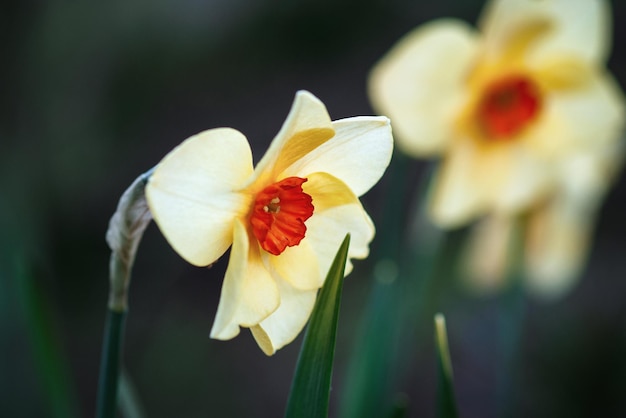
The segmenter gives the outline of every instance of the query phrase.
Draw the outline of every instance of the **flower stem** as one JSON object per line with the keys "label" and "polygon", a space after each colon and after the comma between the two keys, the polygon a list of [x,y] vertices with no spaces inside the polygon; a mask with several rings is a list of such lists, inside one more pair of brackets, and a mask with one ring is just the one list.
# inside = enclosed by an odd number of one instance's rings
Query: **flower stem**
{"label": "flower stem", "polygon": [[517,367],[521,350],[520,346],[523,340],[525,309],[525,295],[523,287],[523,269],[524,251],[523,244],[525,240],[524,233],[527,221],[524,216],[520,216],[515,222],[510,259],[510,265],[507,279],[508,287],[502,294],[500,299],[498,329],[498,351],[496,359],[497,363],[497,400],[498,416],[505,417],[512,416],[511,406],[515,400],[515,388],[518,378],[519,369]]}
{"label": "flower stem", "polygon": [[114,417],[117,404],[117,395],[120,375],[121,353],[125,321],[128,303],[128,289],[130,282],[132,268],[139,243],[148,224],[152,218],[145,197],[145,187],[153,170],[149,170],[137,178],[123,194],[119,201],[117,209],[110,221],[106,236],[106,240],[112,251],[110,262],[110,289],[106,324],[103,345],[96,411],[96,418],[105,418]]}
{"label": "flower stem", "polygon": [[118,312],[109,309],[107,315],[100,372],[96,414],[96,418],[113,418],[115,415],[121,359],[121,353],[124,327],[125,323],[126,311]]}

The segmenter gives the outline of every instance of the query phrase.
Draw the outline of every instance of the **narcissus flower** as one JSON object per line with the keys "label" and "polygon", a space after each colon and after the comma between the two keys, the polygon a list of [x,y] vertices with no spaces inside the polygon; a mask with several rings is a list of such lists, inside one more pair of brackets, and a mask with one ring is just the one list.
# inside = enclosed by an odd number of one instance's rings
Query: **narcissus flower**
{"label": "narcissus flower", "polygon": [[[570,160],[571,169],[581,172],[577,177],[562,176],[560,187],[547,199],[531,207],[526,214],[525,228],[519,232],[524,238],[523,245],[526,286],[530,292],[545,298],[559,297],[572,288],[585,264],[595,221],[600,204],[609,187],[623,163],[623,151],[618,147],[622,144],[615,144],[618,148],[599,154],[584,154]],[[481,292],[496,290],[507,284],[502,281],[509,273],[516,243],[515,225],[518,220],[513,216],[502,214],[492,214],[480,220],[472,231],[471,240],[466,252],[466,268],[470,286]]]}
{"label": "narcissus flower", "polygon": [[[198,266],[211,265],[231,246],[230,258],[222,287],[221,296],[211,336],[223,340],[235,337],[242,327],[248,327],[262,350],[269,355],[294,339],[306,323],[334,256],[346,234],[352,234],[348,258],[366,258],[375,232],[373,224],[358,198],[376,184],[389,164],[392,150],[391,127],[386,117],[356,117],[331,121],[324,105],[310,93],[302,91],[297,94],[289,116],[264,157],[253,167],[251,150],[244,134],[229,128],[211,129],[189,138],[172,151],[158,164],[146,188],[148,204],[157,224],[173,248],[187,261]],[[347,273],[352,267],[348,261]]]}
{"label": "narcissus flower", "polygon": [[443,158],[434,187],[431,210],[434,221],[443,226],[457,226],[490,211],[513,213],[547,198],[561,183],[560,176],[575,178],[581,175],[568,161],[579,156],[614,147],[623,127],[624,103],[622,93],[604,67],[609,49],[610,14],[606,2],[597,0],[495,0],[488,4],[477,31],[460,21],[452,20],[435,21],[417,29],[402,39],[374,69],[370,81],[370,95],[375,108],[392,119],[398,146],[413,156],[439,156]]}
{"label": "narcissus flower", "polygon": [[489,249],[480,262],[485,270],[496,271],[512,218],[528,214],[527,268],[532,284],[553,294],[564,288],[585,257],[588,238],[596,209],[621,165],[624,101],[623,94],[605,67],[610,43],[610,11],[607,2],[600,0],[494,0],[488,3],[476,30],[462,22],[450,19],[435,21],[417,29],[401,40],[373,70],[370,81],[370,97],[377,110],[391,117],[398,146],[412,156],[439,156],[443,159],[437,170],[431,195],[430,210],[433,220],[442,227],[460,226],[485,215],[490,217],[484,223],[480,247]]}

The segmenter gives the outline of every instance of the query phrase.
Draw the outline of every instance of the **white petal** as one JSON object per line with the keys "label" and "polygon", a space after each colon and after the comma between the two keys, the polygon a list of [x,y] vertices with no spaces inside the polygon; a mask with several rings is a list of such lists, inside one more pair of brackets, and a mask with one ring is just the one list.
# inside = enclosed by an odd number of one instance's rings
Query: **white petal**
{"label": "white petal", "polygon": [[539,22],[545,22],[549,29],[533,46],[531,61],[540,60],[555,55],[573,55],[589,62],[605,62],[608,52],[610,35],[610,12],[607,2],[600,0],[545,0],[541,1],[523,0],[492,0],[483,13],[479,25],[485,35],[488,46],[501,50],[521,32],[527,31],[528,27],[537,26]]}
{"label": "white petal", "polygon": [[277,350],[288,344],[294,340],[302,330],[308,320],[314,306],[317,293],[317,290],[301,290],[294,288],[288,283],[278,279],[278,284],[281,300],[280,307],[269,316],[257,325],[251,328],[252,333],[260,347],[266,355],[272,355]]}
{"label": "white petal", "polygon": [[336,133],[334,137],[309,153],[289,167],[280,177],[296,176],[306,178],[310,173],[319,172],[327,172],[340,179],[358,196],[367,192],[382,176],[390,161],[393,148],[393,141],[389,120],[385,117],[355,117],[331,122]]}
{"label": "white petal", "polygon": [[238,335],[240,326],[249,327],[256,325],[277,309],[280,303],[279,290],[275,281],[261,260],[260,250],[255,238],[250,239],[244,225],[238,218],[234,223],[234,235],[230,258],[223,284],[218,309],[211,333],[212,338],[227,340]]}
{"label": "white petal", "polygon": [[236,192],[252,174],[252,156],[246,138],[237,131],[227,127],[205,131],[186,140],[173,150],[160,162],[152,175],[146,188],[146,196],[150,210],[158,226],[168,241],[179,254],[190,263],[200,266],[211,264],[224,253],[231,243],[234,218],[246,210],[248,197]]}
{"label": "white petal", "polygon": [[292,164],[331,138],[334,133],[330,118],[323,103],[309,92],[305,91],[298,91],[290,112],[280,131],[272,142],[268,150],[255,169],[254,181],[263,184],[274,178]]}
{"label": "white petal", "polygon": [[390,117],[398,146],[408,153],[415,156],[437,153],[444,149],[453,134],[455,117],[467,93],[464,89],[467,76],[476,57],[477,43],[475,33],[472,28],[460,21],[442,20],[430,23],[418,28],[404,37],[376,66],[372,72],[369,83],[369,92],[373,105],[379,113]]}

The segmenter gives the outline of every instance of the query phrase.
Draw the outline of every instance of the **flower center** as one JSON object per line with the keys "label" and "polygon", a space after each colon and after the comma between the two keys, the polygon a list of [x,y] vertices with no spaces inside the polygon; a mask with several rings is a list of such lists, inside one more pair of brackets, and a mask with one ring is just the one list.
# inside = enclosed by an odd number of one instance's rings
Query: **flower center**
{"label": "flower center", "polygon": [[253,232],[263,249],[274,255],[280,255],[287,246],[297,246],[304,237],[306,230],[305,221],[312,216],[314,209],[311,196],[303,192],[302,185],[308,179],[296,177],[289,177],[265,187],[256,197],[250,220]]}
{"label": "flower center", "polygon": [[481,127],[489,139],[500,140],[510,139],[519,133],[538,116],[542,102],[541,94],[537,86],[529,77],[514,75],[497,80],[487,86],[479,103],[477,111],[477,116]]}

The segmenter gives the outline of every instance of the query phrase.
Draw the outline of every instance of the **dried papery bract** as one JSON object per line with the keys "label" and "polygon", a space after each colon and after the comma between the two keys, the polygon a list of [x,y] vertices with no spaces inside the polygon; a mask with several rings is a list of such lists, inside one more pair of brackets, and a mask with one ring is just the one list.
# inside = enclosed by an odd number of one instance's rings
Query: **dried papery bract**
{"label": "dried papery bract", "polygon": [[118,312],[126,311],[128,304],[128,289],[130,282],[130,276],[139,243],[147,226],[152,219],[145,197],[145,187],[153,170],[153,168],[137,178],[123,194],[118,204],[117,209],[109,223],[109,227],[106,233],[106,241],[112,251],[110,262],[110,290],[108,306],[112,310]]}

